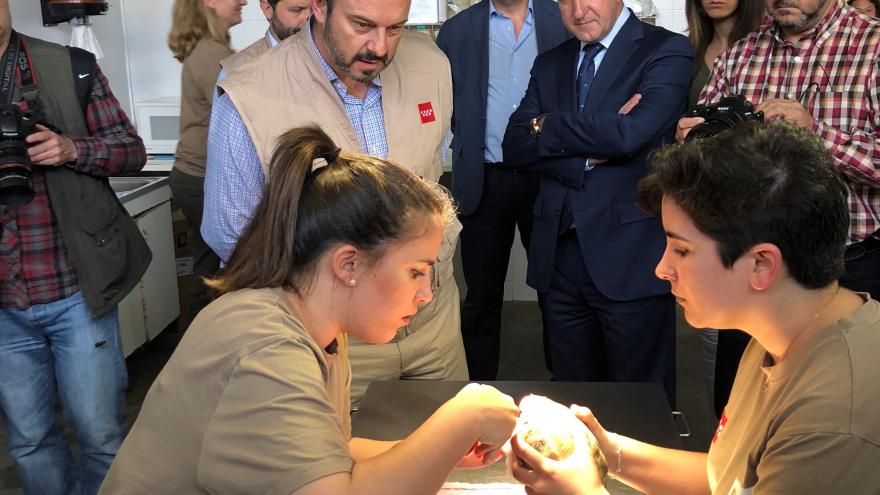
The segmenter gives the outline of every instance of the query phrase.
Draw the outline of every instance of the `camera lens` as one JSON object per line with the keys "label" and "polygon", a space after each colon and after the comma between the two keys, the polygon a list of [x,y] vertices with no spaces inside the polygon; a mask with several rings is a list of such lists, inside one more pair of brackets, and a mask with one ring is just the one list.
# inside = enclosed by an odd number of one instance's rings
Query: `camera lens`
{"label": "camera lens", "polygon": [[711,137],[719,133],[732,127],[730,123],[725,120],[713,119],[694,126],[687,135],[685,139],[685,142],[692,140],[692,139],[705,138]]}
{"label": "camera lens", "polygon": [[33,198],[31,163],[27,153],[28,147],[25,138],[33,129],[28,119],[29,115],[23,114],[17,105],[9,104],[0,106],[0,203],[10,207],[16,207],[30,202]]}
{"label": "camera lens", "polygon": [[4,164],[0,166],[0,203],[12,208],[29,203],[34,198],[34,192],[32,186],[30,169],[20,165],[10,164]]}

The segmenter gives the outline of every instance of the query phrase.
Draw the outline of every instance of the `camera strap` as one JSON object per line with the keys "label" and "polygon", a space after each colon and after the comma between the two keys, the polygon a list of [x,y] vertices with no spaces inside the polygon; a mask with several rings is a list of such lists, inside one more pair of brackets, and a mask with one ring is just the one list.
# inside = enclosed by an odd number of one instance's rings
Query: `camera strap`
{"label": "camera strap", "polygon": [[13,103],[16,82],[21,89],[21,97],[32,107],[37,100],[38,91],[35,73],[33,72],[29,52],[21,39],[14,30],[11,34],[8,48],[2,59],[0,78],[0,102],[7,103]]}

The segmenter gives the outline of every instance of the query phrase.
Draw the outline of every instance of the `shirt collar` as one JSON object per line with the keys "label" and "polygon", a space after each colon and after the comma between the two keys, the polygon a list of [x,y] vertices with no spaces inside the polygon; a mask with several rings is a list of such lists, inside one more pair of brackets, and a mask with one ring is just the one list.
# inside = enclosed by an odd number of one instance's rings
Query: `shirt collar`
{"label": "shirt collar", "polygon": [[[611,29],[598,43],[603,46],[603,48],[607,50],[623,26],[632,14],[628,8],[624,7],[615,22]],[[587,43],[581,41],[581,50]]]}
{"label": "shirt collar", "polygon": [[271,30],[272,29],[268,29],[265,35],[266,40],[270,48],[274,47],[280,42],[275,37]]}
{"label": "shirt collar", "polygon": [[[490,17],[493,15],[499,15],[497,16],[507,17],[506,15],[496,9],[495,5],[493,0],[489,0],[489,9]],[[528,5],[528,14],[526,20],[528,21],[531,17],[533,13],[533,0],[529,0]]]}
{"label": "shirt collar", "polygon": [[[332,85],[336,88],[338,83],[341,84],[342,82],[341,78],[336,74],[320,53],[312,35],[311,26],[311,22],[307,22],[303,29],[306,31],[307,37],[312,51]],[[378,88],[382,87],[380,76],[379,74],[371,82],[372,85]]]}

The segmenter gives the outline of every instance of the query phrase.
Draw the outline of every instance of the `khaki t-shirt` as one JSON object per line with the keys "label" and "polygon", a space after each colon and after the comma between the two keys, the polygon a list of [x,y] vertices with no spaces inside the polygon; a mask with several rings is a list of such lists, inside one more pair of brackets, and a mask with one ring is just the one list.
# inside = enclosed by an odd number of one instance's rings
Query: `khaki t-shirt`
{"label": "khaki t-shirt", "polygon": [[828,326],[778,364],[774,365],[765,350],[753,338],[743,355],[731,394],[709,452],[709,481],[714,494],[799,494],[880,494],[880,304],[862,293],[867,302],[848,317]]}
{"label": "khaki t-shirt", "polygon": [[227,46],[211,39],[205,38],[200,40],[189,56],[183,62],[181,82],[180,134],[175,156],[175,168],[189,175],[201,177],[205,176],[208,130],[214,93],[221,66],[221,61],[233,54],[233,50]]}
{"label": "khaki t-shirt", "polygon": [[209,305],[197,316],[147,395],[139,415],[99,491],[103,494],[181,494],[202,493],[287,495],[313,480],[335,473],[351,471],[353,463],[348,450],[351,429],[348,409],[350,376],[346,339],[340,334],[335,355],[320,348],[296,318],[279,288],[230,292]]}

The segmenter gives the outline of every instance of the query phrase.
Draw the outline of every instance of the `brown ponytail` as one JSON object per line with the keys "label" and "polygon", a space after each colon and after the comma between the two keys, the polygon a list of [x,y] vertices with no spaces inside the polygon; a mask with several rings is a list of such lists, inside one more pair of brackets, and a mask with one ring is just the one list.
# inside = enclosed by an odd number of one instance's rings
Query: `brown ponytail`
{"label": "brown ponytail", "polygon": [[316,261],[328,250],[339,244],[351,244],[368,253],[372,259],[379,259],[390,242],[421,234],[417,227],[428,224],[432,216],[444,223],[455,214],[448,193],[394,164],[361,154],[341,152],[325,132],[316,127],[293,128],[280,137],[271,161],[269,177],[262,199],[237,244],[221,277],[207,282],[221,293],[246,288],[281,287],[300,294],[311,283]]}

